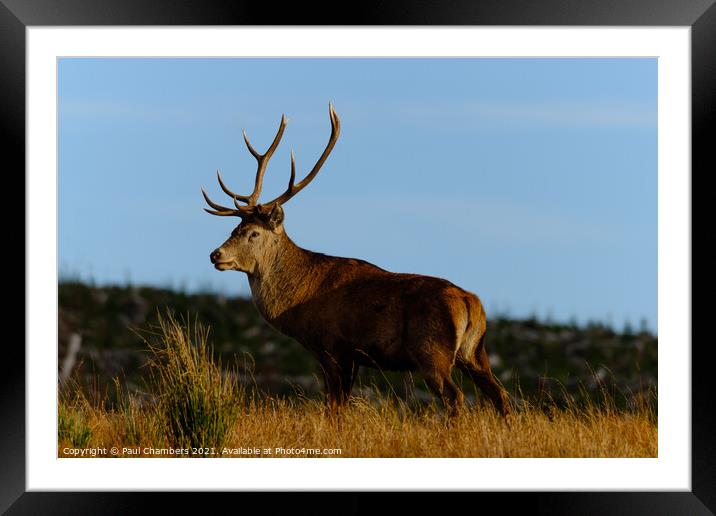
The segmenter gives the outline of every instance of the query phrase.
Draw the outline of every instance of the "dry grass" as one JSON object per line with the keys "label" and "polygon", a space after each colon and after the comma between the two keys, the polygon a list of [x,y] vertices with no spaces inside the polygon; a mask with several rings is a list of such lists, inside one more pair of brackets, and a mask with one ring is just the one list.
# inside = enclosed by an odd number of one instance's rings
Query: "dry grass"
{"label": "dry grass", "polygon": [[237,383],[233,374],[222,374],[219,365],[212,362],[206,332],[198,324],[194,330],[168,316],[155,334],[160,343],[148,345],[154,355],[149,384],[154,397],[143,399],[122,391],[120,381],[117,386],[121,401],[113,410],[91,403],[77,390],[65,392],[60,398],[58,433],[58,456],[75,456],[72,450],[118,448],[118,456],[158,456],[149,449],[185,449],[192,456],[233,457],[534,457],[657,457],[657,435],[656,414],[648,403],[641,403],[635,411],[617,410],[607,397],[599,402],[559,409],[555,406],[538,408],[525,405],[506,420],[489,407],[481,405],[465,409],[459,416],[449,419],[437,405],[410,408],[390,395],[378,395],[376,401],[354,396],[349,405],[338,414],[328,413],[320,401],[301,397],[275,398],[248,391]]}
{"label": "dry grass", "polygon": [[[489,408],[471,409],[448,423],[440,412],[432,409],[402,413],[391,402],[380,407],[356,397],[339,416],[327,415],[319,402],[303,400],[265,399],[249,404],[240,415],[222,445],[214,449],[218,457],[224,448],[237,448],[231,456],[254,457],[264,454],[251,453],[247,448],[272,449],[272,457],[307,456],[296,451],[294,455],[275,452],[275,448],[341,449],[340,457],[657,457],[657,428],[652,416],[642,413],[608,413],[597,410],[580,412],[568,411],[559,412],[550,417],[534,409],[521,412],[505,420]],[[88,411],[78,410],[79,417],[91,432],[85,447],[146,447],[163,448],[171,445],[161,429],[157,415],[149,411],[133,416],[135,423],[127,426],[125,414],[97,409]],[[59,456],[70,456],[62,448],[75,446],[66,436],[59,441]],[[140,450],[140,456],[152,456]]]}

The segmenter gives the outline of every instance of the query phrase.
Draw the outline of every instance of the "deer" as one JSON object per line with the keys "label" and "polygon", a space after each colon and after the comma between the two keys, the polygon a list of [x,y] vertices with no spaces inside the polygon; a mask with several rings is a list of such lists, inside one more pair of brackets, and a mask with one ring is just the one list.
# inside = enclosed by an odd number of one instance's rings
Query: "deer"
{"label": "deer", "polygon": [[503,416],[511,412],[510,396],[493,375],[485,345],[487,323],[485,310],[478,296],[440,278],[416,274],[390,272],[361,259],[330,256],[301,248],[290,239],[285,228],[283,206],[315,179],[339,138],[342,122],[329,102],[331,133],[325,149],[309,173],[296,184],[295,156],[291,149],[290,179],[285,191],[269,202],[259,202],[264,175],[270,160],[282,138],[287,122],[284,114],[272,143],[263,154],[256,151],[243,130],[243,137],[249,152],[257,161],[254,187],[251,195],[241,195],[229,190],[217,169],[218,186],[233,199],[233,208],[212,202],[202,186],[201,193],[210,207],[203,210],[213,215],[239,217],[241,221],[222,245],[210,253],[210,261],[218,271],[240,271],[247,275],[253,302],[261,315],[272,327],[301,344],[318,360],[323,378],[325,402],[328,408],[339,409],[348,403],[360,366],[392,371],[415,372],[423,377],[430,390],[440,399],[449,415],[457,414],[464,405],[464,394],[451,377],[454,366],[466,375]]}

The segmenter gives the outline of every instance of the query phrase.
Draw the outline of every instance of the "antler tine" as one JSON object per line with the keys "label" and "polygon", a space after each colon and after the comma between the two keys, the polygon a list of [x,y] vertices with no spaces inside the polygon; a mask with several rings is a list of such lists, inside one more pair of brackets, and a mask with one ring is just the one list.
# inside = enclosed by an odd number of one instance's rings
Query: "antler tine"
{"label": "antler tine", "polygon": [[253,147],[248,139],[247,134],[245,128],[242,132],[244,140],[250,152],[257,160],[261,158],[261,154],[258,153]]}
{"label": "antler tine", "polygon": [[239,216],[235,211],[235,210],[230,211],[232,212],[227,212],[211,210],[206,208],[203,208],[206,212],[213,215],[222,216]]}
{"label": "antler tine", "polygon": [[208,196],[202,186],[201,191],[206,201],[214,210],[211,210],[204,208],[204,210],[211,214],[221,216],[241,216],[242,211],[226,207],[213,202]]}
{"label": "antler tine", "polygon": [[217,170],[217,178],[221,188],[228,195],[234,198],[234,201],[239,200],[243,201],[248,203],[250,197],[240,195],[235,193],[229,189],[224,183],[220,174],[219,170]]}
{"label": "antler tine", "polygon": [[250,206],[256,205],[261,192],[263,179],[268,162],[276,149],[281,139],[286,126],[286,120],[285,115],[282,115],[280,125],[277,133],[272,143],[268,149],[264,154],[259,154],[253,147],[249,141],[245,131],[243,131],[244,140],[250,152],[258,162],[258,166],[256,174],[254,190],[248,197],[234,195],[234,198],[245,202]]}
{"label": "antler tine", "polygon": [[295,162],[293,152],[291,154],[291,175],[288,187],[286,191],[278,197],[264,204],[265,205],[271,205],[275,203],[283,204],[289,200],[311,182],[320,170],[336,143],[340,134],[340,120],[333,108],[332,103],[329,103],[329,114],[331,122],[331,134],[327,145],[322,154],[312,169],[303,180],[301,180],[298,184],[294,184],[295,176]]}
{"label": "antler tine", "polygon": [[296,172],[295,167],[295,156],[293,151],[292,149],[290,154],[291,158],[291,173],[289,181],[289,189],[293,187],[295,179]]}

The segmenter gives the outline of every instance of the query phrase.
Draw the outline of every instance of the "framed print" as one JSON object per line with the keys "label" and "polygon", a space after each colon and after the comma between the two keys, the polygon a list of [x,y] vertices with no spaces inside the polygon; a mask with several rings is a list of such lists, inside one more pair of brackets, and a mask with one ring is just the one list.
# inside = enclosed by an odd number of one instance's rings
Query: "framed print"
{"label": "framed print", "polygon": [[629,506],[633,512],[709,514],[714,510],[712,420],[706,381],[706,350],[692,341],[692,170],[714,168],[706,133],[713,120],[716,11],[711,2],[631,8],[586,2],[564,12],[557,3],[534,10],[514,4],[360,12],[354,20],[283,12],[267,27],[261,13],[247,15],[234,6],[150,6],[145,12],[99,3],[56,11],[39,2],[4,2],[2,13],[5,138],[18,167],[26,169],[26,349],[8,359],[4,414],[2,506],[13,514],[78,510],[90,503],[139,507],[141,495],[106,491],[354,491],[351,508],[369,507],[376,491],[530,491],[519,496],[489,494],[499,504],[540,506],[545,513],[598,512]]}

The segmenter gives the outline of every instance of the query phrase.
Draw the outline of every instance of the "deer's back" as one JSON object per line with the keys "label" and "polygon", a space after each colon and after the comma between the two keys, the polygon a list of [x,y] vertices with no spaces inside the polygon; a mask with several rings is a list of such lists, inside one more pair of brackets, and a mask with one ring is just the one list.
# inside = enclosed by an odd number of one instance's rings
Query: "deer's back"
{"label": "deer's back", "polygon": [[387,369],[410,369],[414,361],[414,355],[426,341],[444,341],[447,346],[454,346],[455,342],[470,324],[484,324],[484,314],[478,297],[444,279],[414,274],[392,273],[360,260],[336,258],[328,264],[319,287],[314,294],[285,313],[276,322],[280,330],[294,338],[310,349],[329,349],[333,346],[356,349],[358,362]]}

